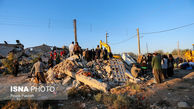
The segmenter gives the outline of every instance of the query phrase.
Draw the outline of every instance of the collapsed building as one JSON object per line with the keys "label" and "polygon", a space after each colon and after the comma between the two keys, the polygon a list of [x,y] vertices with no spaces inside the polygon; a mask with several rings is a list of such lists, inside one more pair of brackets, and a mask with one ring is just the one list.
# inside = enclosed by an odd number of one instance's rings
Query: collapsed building
{"label": "collapsed building", "polygon": [[[53,46],[49,46],[45,44],[43,44],[39,46],[31,47],[24,49],[23,43],[22,45],[19,40],[16,40],[17,44],[8,44],[5,40],[5,43],[1,44],[0,45],[0,59],[4,59],[8,56],[8,54],[12,52],[14,55],[14,59],[17,59],[19,63],[19,72],[26,73],[28,73],[32,67],[33,63],[35,62],[38,57],[41,57],[43,61],[43,62],[47,63],[49,58],[50,58],[50,52],[54,50],[56,50],[59,55],[60,51],[65,50],[66,53],[68,53],[68,50],[66,46],[65,46],[62,48],[57,47]],[[2,67],[0,73],[2,73],[3,69],[7,69]],[[0,61],[0,68],[2,65],[1,60]]]}
{"label": "collapsed building", "polygon": [[24,51],[24,48],[23,43],[22,45],[19,41],[18,43],[18,39],[17,42],[16,40],[17,44],[8,44],[5,40],[5,43],[0,43],[0,58],[3,59],[1,58],[6,58],[9,53],[12,52],[15,54],[17,55],[15,55],[17,59],[18,58],[22,55]]}
{"label": "collapsed building", "polygon": [[[99,59],[95,61],[92,61],[88,62],[83,59],[79,59],[76,55],[73,56],[68,58],[63,61],[47,71],[46,76],[47,83],[55,84],[56,83],[65,85],[69,84],[70,85],[68,89],[79,87],[81,83],[90,87],[91,89],[98,90],[105,92],[108,92],[111,88],[115,88],[117,86],[123,85],[128,81],[136,83],[140,81],[139,79],[135,78],[131,75],[130,71],[126,69],[124,64],[122,60],[116,59],[105,60]],[[68,83],[71,81],[71,84]]]}

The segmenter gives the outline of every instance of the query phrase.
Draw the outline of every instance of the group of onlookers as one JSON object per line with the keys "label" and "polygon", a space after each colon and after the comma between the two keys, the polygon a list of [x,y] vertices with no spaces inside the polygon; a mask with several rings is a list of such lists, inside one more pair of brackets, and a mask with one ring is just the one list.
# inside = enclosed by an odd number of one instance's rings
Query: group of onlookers
{"label": "group of onlookers", "polygon": [[61,52],[57,52],[57,50],[52,50],[50,53],[50,57],[48,61],[48,67],[51,68],[57,64],[58,64],[62,61],[60,60],[63,59],[66,55],[67,54],[65,50],[65,49],[61,50],[59,51]]}
{"label": "group of onlookers", "polygon": [[155,79],[156,84],[157,83],[161,83],[162,82],[169,77],[172,77],[174,74],[174,64],[175,62],[173,57],[172,54],[166,55],[161,55],[158,53],[152,53],[154,54],[148,53],[147,58],[144,54],[142,57],[141,62],[140,64],[141,68],[139,68],[134,64],[131,69],[131,72],[134,77],[139,77],[137,76],[142,74],[140,73],[146,73],[145,71],[151,70]]}
{"label": "group of onlookers", "polygon": [[[135,64],[134,63],[132,69],[131,67],[131,72],[134,77],[138,77],[139,74],[142,69],[151,69],[156,83],[160,83],[162,82],[169,77],[172,77],[174,74],[174,70],[173,72],[174,66],[174,59],[172,55],[170,53],[167,57],[167,55],[161,55],[157,53],[153,53],[153,54],[148,53],[147,58],[144,54],[142,57],[141,62],[141,69],[137,68]],[[84,59],[88,62],[94,60],[100,59],[107,60],[112,58],[113,56],[113,54],[112,53],[107,51],[106,48],[103,49],[98,46],[100,45],[97,45],[97,47],[98,48],[89,50],[88,48],[84,50],[82,50],[77,41],[74,45],[74,42],[72,42],[69,46],[69,56],[77,55],[79,58],[80,59]],[[61,62],[60,58],[67,54],[66,53],[64,50],[59,53],[58,54],[56,50],[50,52],[50,58],[48,62],[49,68],[54,66],[59,63]],[[35,74],[37,78],[37,81],[39,81],[39,78],[44,84],[45,80],[43,78],[43,69],[42,65],[43,66],[41,58],[40,58],[38,62],[34,64],[34,65],[31,72],[35,69]],[[144,71],[143,73],[145,73]]]}
{"label": "group of onlookers", "polygon": [[161,54],[155,53],[154,52],[152,62],[151,66],[152,64],[152,69],[154,76],[156,82],[159,83],[163,82],[165,78],[166,80],[168,77],[172,77],[174,74],[174,59],[172,55],[173,54],[169,54],[169,56],[165,55],[161,55],[163,56],[159,55]]}
{"label": "group of onlookers", "polygon": [[108,52],[105,47],[104,49],[103,49],[99,47],[99,46],[98,44],[96,49],[91,49],[90,51],[87,47],[85,50],[81,49],[81,48],[78,43],[77,41],[74,45],[74,42],[72,42],[69,46],[70,57],[71,56],[76,55],[80,58],[78,59],[84,59],[88,62],[93,60],[100,59],[108,60],[108,59],[113,57],[112,53],[108,53]]}

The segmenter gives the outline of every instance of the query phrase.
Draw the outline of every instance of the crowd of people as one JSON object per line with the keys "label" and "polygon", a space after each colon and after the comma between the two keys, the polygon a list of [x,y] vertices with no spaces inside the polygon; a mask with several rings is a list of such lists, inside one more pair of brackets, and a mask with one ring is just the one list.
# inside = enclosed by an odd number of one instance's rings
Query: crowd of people
{"label": "crowd of people", "polygon": [[[99,59],[107,60],[112,58],[113,57],[112,53],[108,53],[108,52],[105,47],[104,49],[103,49],[98,46],[100,45],[97,45],[97,47],[98,48],[89,50],[88,48],[84,50],[79,46],[78,42],[75,43],[75,45],[73,41],[69,46],[69,57],[74,56],[72,55],[77,55],[79,59],[83,59],[87,61],[87,62]],[[42,83],[46,83],[44,76],[43,69],[46,68],[51,68],[55,66],[55,65],[60,63],[62,59],[66,58],[67,54],[64,48],[62,51],[61,49],[60,53],[56,50],[58,49],[53,49],[50,53],[50,57],[48,61],[48,67],[45,67],[44,63],[43,63],[41,58],[40,57],[36,63],[35,62],[32,68],[30,74],[30,78],[34,72],[35,76],[35,80],[37,84],[38,83],[41,81]]]}
{"label": "crowd of people", "polygon": [[146,71],[152,71],[154,78],[156,83],[160,83],[164,81],[165,79],[169,79],[168,78],[173,76],[174,74],[174,65],[175,61],[172,55],[173,54],[166,55],[162,55],[158,53],[152,53],[154,54],[148,53],[148,55],[146,56],[144,55],[142,56],[140,64],[141,68],[136,68],[138,67],[134,64],[131,70],[132,75],[135,77],[136,77],[142,73],[146,73]]}
{"label": "crowd of people", "polygon": [[50,57],[48,61],[48,65],[50,69],[51,68],[57,64],[59,64],[60,63],[62,59],[66,58],[67,53],[63,47],[62,51],[61,49],[60,52],[57,52],[56,48],[50,52]]}
{"label": "crowd of people", "polygon": [[[141,68],[138,68],[134,63],[131,69],[131,72],[134,77],[138,77],[142,73],[146,73],[147,69],[148,70],[152,71],[156,83],[160,83],[162,82],[169,77],[172,77],[174,74],[174,70],[173,72],[174,66],[174,59],[172,55],[170,53],[167,57],[167,55],[161,55],[157,53],[152,53],[154,54],[148,53],[148,55],[147,56],[143,55],[140,62]],[[87,61],[87,62],[99,59],[107,60],[113,58],[113,54],[111,52],[109,53],[106,49],[106,48],[103,49],[98,46],[100,45],[97,45],[97,47],[98,48],[89,50],[88,48],[84,49],[82,49],[78,43],[79,42],[74,43],[73,41],[69,46],[69,56],[77,55],[79,59],[83,59]],[[59,53],[58,54],[56,50],[54,50],[50,52],[50,58],[48,61],[48,68],[51,68],[57,64],[59,64],[62,58],[64,58],[68,54],[64,51],[66,50],[63,50]],[[37,81],[41,80],[41,82],[45,83],[45,82],[42,76],[43,70],[42,64],[42,60],[40,58],[39,61],[36,63],[34,65],[31,71],[31,75],[32,73],[32,71],[35,70],[35,75],[37,79],[36,79]]]}
{"label": "crowd of people", "polygon": [[99,47],[99,46],[98,44],[96,49],[91,49],[90,51],[87,47],[85,50],[81,49],[81,48],[78,43],[77,41],[74,45],[74,42],[72,42],[69,46],[70,57],[71,56],[76,55],[80,58],[78,59],[85,59],[87,62],[98,59],[102,59],[107,60],[113,57],[112,53],[110,52],[109,54],[108,52],[105,47],[104,49],[103,49]]}

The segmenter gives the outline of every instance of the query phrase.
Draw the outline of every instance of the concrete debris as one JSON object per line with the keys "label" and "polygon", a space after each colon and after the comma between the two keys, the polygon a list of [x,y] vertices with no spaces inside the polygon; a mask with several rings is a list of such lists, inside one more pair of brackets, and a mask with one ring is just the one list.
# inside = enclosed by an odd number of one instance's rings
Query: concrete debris
{"label": "concrete debris", "polygon": [[74,55],[74,56],[68,58],[54,67],[53,70],[56,74],[56,75],[60,73],[65,74],[75,79],[80,82],[84,83],[86,85],[90,86],[91,88],[95,88],[102,91],[107,92],[107,91],[110,88],[109,83],[113,84],[110,81],[112,80],[116,82],[125,82],[129,80],[127,76],[125,74],[126,71],[123,63],[122,62],[122,61],[116,59],[108,60],[102,61],[104,60],[91,61],[87,63],[86,61],[79,59],[78,58],[78,57]]}
{"label": "concrete debris", "polygon": [[177,106],[179,107],[177,108],[188,109],[191,107],[186,103],[188,102],[178,102]]}
{"label": "concrete debris", "polygon": [[69,85],[72,81],[71,77],[70,76],[66,76],[68,77],[65,77],[62,83],[62,85]]}
{"label": "concrete debris", "polygon": [[123,60],[129,65],[133,64],[134,63],[138,63],[133,59],[134,58],[129,55],[130,54],[125,53],[121,53],[123,54],[121,55]]}
{"label": "concrete debris", "polygon": [[133,83],[137,83],[140,82],[140,79],[133,77],[131,73],[127,70],[126,70],[125,74],[128,78],[129,76],[129,81]]}
{"label": "concrete debris", "polygon": [[126,70],[124,66],[124,64],[121,60],[114,59],[110,60],[110,68],[108,68],[108,72],[109,71],[111,67],[111,71],[109,72],[112,72],[114,77],[112,78],[116,81],[121,82],[127,82],[128,80],[128,78],[125,74]]}
{"label": "concrete debris", "polygon": [[187,109],[191,107],[186,103],[188,102],[178,102],[177,106],[179,107],[177,108],[182,108]]}
{"label": "concrete debris", "polygon": [[72,86],[76,88],[80,86],[81,84],[79,81],[75,80],[74,80],[72,84]]}
{"label": "concrete debris", "polygon": [[48,74],[47,79],[47,83],[50,82],[52,82],[50,83],[54,82],[55,75],[52,69],[50,68],[47,72],[47,76]]}
{"label": "concrete debris", "polygon": [[21,44],[0,44],[0,55],[2,58],[6,58],[7,56],[10,52],[14,52],[16,55],[17,53],[16,58],[17,58],[21,56],[23,54],[24,50],[24,46]]}
{"label": "concrete debris", "polygon": [[[134,78],[126,68],[122,60],[116,59],[112,59],[108,60],[96,59],[98,60],[88,62],[83,59],[79,59],[77,55],[72,55],[74,56],[69,57],[53,67],[53,68],[48,70],[46,74],[47,76],[47,83],[58,83],[67,86],[66,90],[69,90],[74,87],[78,87],[81,85],[86,85],[95,90],[100,90],[104,92],[108,92],[108,90],[117,86],[124,84],[124,83],[129,81],[134,83],[138,83],[141,79]],[[29,59],[27,58],[23,58],[23,61]]]}

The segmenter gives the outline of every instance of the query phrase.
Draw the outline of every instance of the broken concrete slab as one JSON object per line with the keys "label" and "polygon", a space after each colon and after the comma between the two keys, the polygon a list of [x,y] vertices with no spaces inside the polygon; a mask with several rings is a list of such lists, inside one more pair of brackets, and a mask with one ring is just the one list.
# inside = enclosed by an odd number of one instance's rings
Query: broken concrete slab
{"label": "broken concrete slab", "polygon": [[68,76],[65,78],[64,79],[62,83],[62,85],[69,85],[72,81],[71,77],[69,76]]}
{"label": "broken concrete slab", "polygon": [[80,74],[76,74],[75,77],[76,75],[76,80],[77,80],[89,86],[97,89],[102,91],[107,92],[109,88],[107,84],[99,81],[90,77],[87,77]]}

